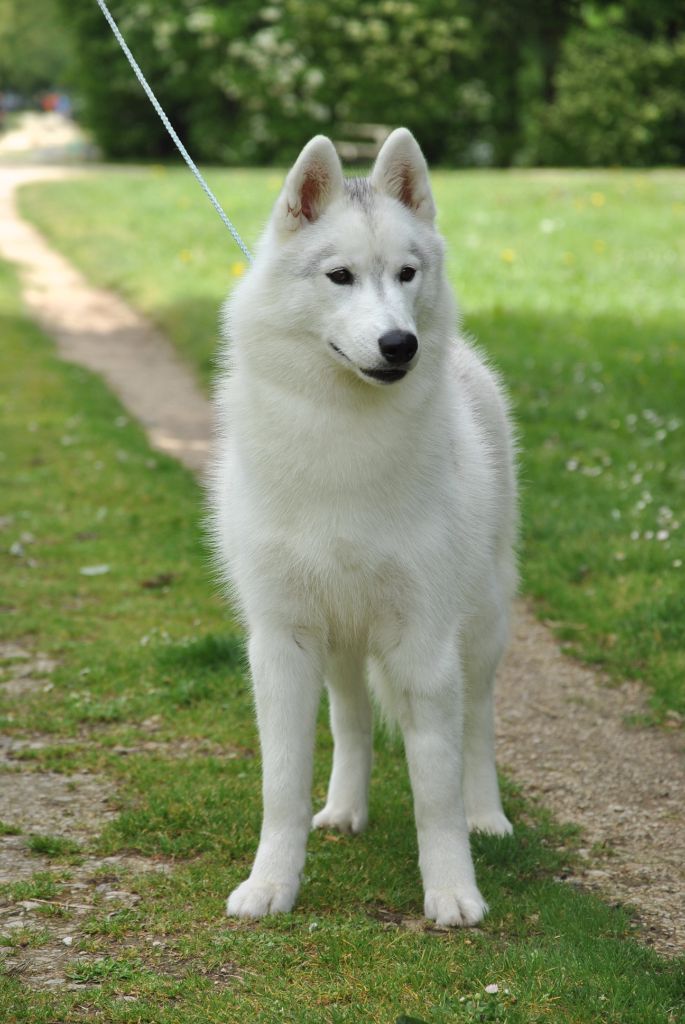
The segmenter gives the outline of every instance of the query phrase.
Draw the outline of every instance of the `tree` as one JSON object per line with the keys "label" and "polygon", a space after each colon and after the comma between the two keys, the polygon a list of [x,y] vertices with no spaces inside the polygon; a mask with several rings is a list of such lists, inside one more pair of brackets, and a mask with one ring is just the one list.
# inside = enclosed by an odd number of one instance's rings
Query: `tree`
{"label": "tree", "polygon": [[30,95],[38,91],[67,85],[70,79],[72,60],[71,39],[61,20],[55,0],[0,0],[0,91],[11,90]]}

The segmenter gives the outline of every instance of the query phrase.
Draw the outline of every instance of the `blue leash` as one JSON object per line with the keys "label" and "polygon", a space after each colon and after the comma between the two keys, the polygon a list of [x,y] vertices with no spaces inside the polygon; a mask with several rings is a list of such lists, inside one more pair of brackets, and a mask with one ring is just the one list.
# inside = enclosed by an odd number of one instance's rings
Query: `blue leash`
{"label": "blue leash", "polygon": [[252,257],[241,237],[221,206],[218,200],[206,182],[178,136],[128,47],[104,0],[96,0],[137,78],[166,129],[193,174],[246,258],[248,262],[252,262]]}

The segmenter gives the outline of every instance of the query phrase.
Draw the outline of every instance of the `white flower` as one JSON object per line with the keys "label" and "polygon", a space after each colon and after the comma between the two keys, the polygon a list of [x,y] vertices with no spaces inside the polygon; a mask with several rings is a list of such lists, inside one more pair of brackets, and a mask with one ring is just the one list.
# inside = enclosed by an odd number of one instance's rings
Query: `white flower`
{"label": "white flower", "polygon": [[497,983],[493,983],[485,986],[485,992],[489,994],[495,994],[499,992],[499,987]]}

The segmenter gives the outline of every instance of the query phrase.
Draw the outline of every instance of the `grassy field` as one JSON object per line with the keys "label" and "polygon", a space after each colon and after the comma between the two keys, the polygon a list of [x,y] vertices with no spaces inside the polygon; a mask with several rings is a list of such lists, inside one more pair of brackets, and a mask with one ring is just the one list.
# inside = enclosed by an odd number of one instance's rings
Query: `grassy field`
{"label": "grassy field", "polygon": [[[661,719],[669,708],[685,712],[685,223],[685,173],[550,172],[437,173],[434,179],[442,226],[450,246],[449,271],[461,299],[466,326],[504,374],[512,395],[522,440],[523,523],[522,566],[525,592],[535,600],[541,616],[551,621],[569,651],[619,677],[639,677],[652,687],[654,716]],[[92,279],[121,291],[165,329],[205,383],[209,382],[217,341],[217,310],[227,290],[245,268],[235,245],[185,170],[162,168],[98,173],[85,181],[33,186],[22,192],[22,210]],[[250,245],[255,241],[280,186],[281,176],[273,171],[214,172],[211,182]]]}
{"label": "grassy field", "polygon": [[[49,948],[51,921],[72,922],[74,938],[66,974],[73,988],[34,992],[0,968],[0,1019],[15,1024],[226,1024],[282,1020],[300,1024],[385,1024],[409,1018],[434,1024],[505,1021],[511,1024],[676,1024],[682,983],[681,965],[664,961],[632,941],[628,912],[611,908],[561,882],[574,858],[574,838],[505,786],[506,810],[517,826],[514,838],[477,837],[473,849],[482,890],[493,908],[482,927],[468,932],[424,930],[410,797],[403,755],[397,744],[379,735],[372,791],[372,827],[360,838],[313,834],[301,898],[295,913],[254,924],[230,922],[224,916],[224,896],[246,872],[259,834],[260,777],[255,731],[240,639],[209,583],[208,559],[199,528],[202,495],[191,476],[171,460],[150,452],[143,436],[98,379],[55,358],[50,344],[22,317],[12,276],[0,266],[2,436],[2,634],[57,661],[50,683],[18,701],[0,696],[0,728],[9,735],[45,735],[45,746],[27,749],[5,771],[2,785],[12,785],[12,771],[94,772],[116,784],[118,814],[91,843],[78,847],[40,832],[26,838],[32,854],[50,857],[51,870],[0,889],[0,903],[41,899],[45,928],[4,934],[0,917],[0,946]],[[97,874],[78,898],[92,901],[91,913],[76,919],[66,894],[80,861],[131,850],[170,870],[124,877],[117,884],[137,896],[134,905],[116,910],[94,890]],[[315,768],[315,799],[324,797],[332,743],[322,726]],[[0,822],[0,835],[17,832],[16,822]]]}

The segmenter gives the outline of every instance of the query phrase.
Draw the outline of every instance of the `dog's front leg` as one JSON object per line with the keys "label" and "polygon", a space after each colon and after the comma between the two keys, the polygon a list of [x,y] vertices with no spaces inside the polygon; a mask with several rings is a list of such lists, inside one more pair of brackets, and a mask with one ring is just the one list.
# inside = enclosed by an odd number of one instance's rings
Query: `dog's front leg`
{"label": "dog's front leg", "polygon": [[251,635],[249,652],[262,755],[263,787],[263,821],[259,845],[250,876],[230,894],[227,905],[229,915],[252,917],[291,910],[298,893],[311,819],[311,779],[315,726],[322,682],[322,658],[315,641],[300,631],[258,629]]}
{"label": "dog's front leg", "polygon": [[405,691],[400,702],[402,727],[413,794],[419,847],[419,861],[424,887],[426,916],[442,926],[470,926],[479,922],[488,909],[476,885],[462,794],[462,765],[461,742],[462,719],[460,687],[456,689],[453,682],[424,692]]}

